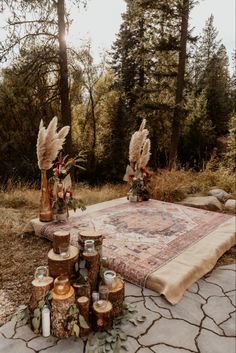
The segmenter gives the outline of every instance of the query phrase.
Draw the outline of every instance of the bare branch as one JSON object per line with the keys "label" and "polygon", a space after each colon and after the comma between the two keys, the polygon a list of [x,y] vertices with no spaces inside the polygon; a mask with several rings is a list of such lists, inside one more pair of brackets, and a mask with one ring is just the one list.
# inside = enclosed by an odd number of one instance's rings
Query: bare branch
{"label": "bare branch", "polygon": [[27,24],[37,24],[35,23],[39,24],[40,23],[45,24],[49,24],[56,25],[56,22],[55,21],[42,19],[36,20],[29,20],[15,21],[11,21],[9,18],[7,21],[7,24],[11,26]]}

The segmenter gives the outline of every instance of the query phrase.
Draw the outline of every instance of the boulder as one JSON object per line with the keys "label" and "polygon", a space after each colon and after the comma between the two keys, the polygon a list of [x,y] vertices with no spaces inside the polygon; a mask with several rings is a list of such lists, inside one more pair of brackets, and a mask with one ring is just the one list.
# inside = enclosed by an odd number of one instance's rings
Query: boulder
{"label": "boulder", "polygon": [[226,201],[225,205],[225,209],[231,212],[236,213],[236,200],[234,199],[230,199]]}
{"label": "boulder", "polygon": [[212,189],[208,192],[208,195],[213,196],[215,196],[219,201],[223,203],[229,199],[230,198],[230,194],[229,194],[222,189],[216,188]]}
{"label": "boulder", "polygon": [[190,197],[190,196],[179,202],[182,204],[188,206],[204,209],[212,211],[222,211],[223,206],[222,205],[216,197],[212,196],[202,196]]}

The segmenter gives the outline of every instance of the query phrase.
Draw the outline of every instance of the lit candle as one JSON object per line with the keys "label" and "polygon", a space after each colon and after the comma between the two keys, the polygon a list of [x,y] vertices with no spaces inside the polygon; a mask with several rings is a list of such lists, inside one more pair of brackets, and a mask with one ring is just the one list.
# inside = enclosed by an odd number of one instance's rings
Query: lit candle
{"label": "lit candle", "polygon": [[50,336],[50,311],[48,307],[46,305],[42,310],[42,333],[43,337],[47,337]]}

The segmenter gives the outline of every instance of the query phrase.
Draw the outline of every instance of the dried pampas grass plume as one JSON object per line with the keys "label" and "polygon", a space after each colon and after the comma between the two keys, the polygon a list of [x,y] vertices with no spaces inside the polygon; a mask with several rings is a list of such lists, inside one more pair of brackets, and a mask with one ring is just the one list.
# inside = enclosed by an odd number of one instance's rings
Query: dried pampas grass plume
{"label": "dried pampas grass plume", "polygon": [[145,168],[147,165],[150,158],[151,153],[150,152],[151,142],[150,144],[150,139],[146,139],[144,143],[142,151],[139,162],[138,168]]}
{"label": "dried pampas grass plume", "polygon": [[147,138],[148,132],[148,131],[149,130],[145,129],[146,119],[143,119],[143,120],[138,131],[137,131],[132,135],[129,147],[129,160],[131,163],[135,163],[138,162],[141,156],[141,152],[144,144]]}
{"label": "dried pampas grass plume", "polygon": [[52,163],[56,158],[59,152],[62,148],[70,128],[69,126],[63,127],[57,134],[57,125],[58,121],[57,117],[54,117],[49,124],[47,129],[45,128],[42,119],[39,126],[39,130],[37,142],[37,149],[38,165],[41,170],[47,170],[51,168],[53,164]]}

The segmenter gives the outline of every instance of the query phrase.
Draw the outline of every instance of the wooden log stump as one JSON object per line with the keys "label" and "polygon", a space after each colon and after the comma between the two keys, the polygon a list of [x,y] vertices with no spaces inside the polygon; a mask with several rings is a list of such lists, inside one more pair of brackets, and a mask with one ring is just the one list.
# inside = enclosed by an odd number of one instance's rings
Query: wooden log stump
{"label": "wooden log stump", "polygon": [[117,277],[115,280],[115,287],[110,289],[109,287],[109,293],[108,298],[111,303],[112,303],[113,309],[113,316],[116,317],[120,315],[121,315],[125,292],[125,288],[124,281],[120,278]]}
{"label": "wooden log stump", "polygon": [[60,246],[63,245],[67,245],[69,248],[70,242],[70,233],[66,231],[55,231],[53,235],[53,249],[54,253],[59,254],[60,254]]}
{"label": "wooden log stump", "polygon": [[101,258],[102,254],[102,250],[103,236],[100,232],[94,230],[88,229],[89,230],[84,230],[79,232],[79,237],[78,242],[81,250],[81,254],[84,250],[84,246],[85,240],[94,240],[94,244],[95,248],[98,252]]}
{"label": "wooden log stump", "polygon": [[[79,310],[79,315],[82,315],[87,324],[89,325],[89,306],[90,302],[89,298],[85,296],[82,296],[77,299],[77,302]],[[90,331],[90,328],[86,328],[80,327],[80,336],[83,337],[88,335]]]}
{"label": "wooden log stump", "polygon": [[113,323],[112,305],[110,301],[105,301],[105,305],[100,306],[98,303],[102,301],[98,301],[94,303],[93,304],[92,310],[93,314],[93,327],[95,331],[103,331],[111,328]]}
{"label": "wooden log stump", "polygon": [[29,302],[28,306],[30,315],[32,315],[33,312],[36,307],[37,309],[38,303],[38,302],[44,299],[46,294],[48,290],[52,289],[53,285],[53,281],[54,281],[52,277],[45,277],[43,281],[36,280],[36,279],[32,281],[32,293]]}
{"label": "wooden log stump", "polygon": [[91,288],[90,283],[81,284],[79,283],[73,283],[72,285],[75,291],[75,296],[77,300],[79,297],[83,297],[84,296],[90,298],[91,296]]}
{"label": "wooden log stump", "polygon": [[69,293],[68,293],[64,295],[59,295],[52,291],[52,305],[51,322],[53,335],[60,338],[65,337],[69,337],[71,332],[67,329],[66,324],[66,319],[68,318],[69,314],[69,310],[71,306],[75,303],[75,298],[74,291],[73,287],[71,287]]}
{"label": "wooden log stump", "polygon": [[87,252],[83,252],[83,257],[86,262],[86,266],[88,270],[88,280],[91,287],[91,291],[95,291],[97,289],[97,285],[98,277],[100,266],[100,256],[98,252],[96,251],[95,251],[91,253]]}
{"label": "wooden log stump", "polygon": [[75,272],[75,264],[78,258],[79,251],[78,251],[77,247],[70,245],[69,248],[69,257],[65,258],[64,258],[60,255],[54,253],[53,249],[50,250],[48,254],[48,263],[50,277],[51,276],[55,278],[61,275],[66,275],[70,278]]}

